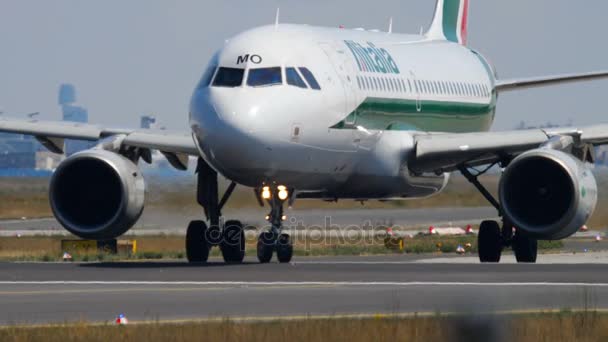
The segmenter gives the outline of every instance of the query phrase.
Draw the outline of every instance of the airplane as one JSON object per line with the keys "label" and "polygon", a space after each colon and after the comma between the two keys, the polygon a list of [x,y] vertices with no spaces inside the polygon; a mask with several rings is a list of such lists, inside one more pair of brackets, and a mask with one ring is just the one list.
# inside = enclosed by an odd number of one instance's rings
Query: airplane
{"label": "airplane", "polygon": [[[189,155],[197,158],[197,202],[203,207],[206,218],[190,222],[186,232],[186,252],[189,262],[206,262],[211,248],[219,245],[225,263],[241,263],[245,255],[243,223],[222,217],[222,210],[237,185],[253,188],[258,203],[270,206],[269,229],[258,235],[257,256],[261,263],[269,263],[275,254],[281,264],[292,260],[293,242],[283,230],[283,207],[299,199],[344,200],[396,200],[422,198],[441,193],[453,172],[461,172],[498,211],[501,221],[482,221],[478,232],[478,251],[480,262],[499,262],[503,249],[511,247],[518,262],[537,262],[537,241],[568,238],[587,222],[596,207],[598,187],[587,162],[593,162],[593,147],[608,143],[608,125],[560,129],[535,129],[495,132],[489,131],[495,118],[498,96],[504,92],[608,77],[607,71],[515,79],[499,79],[493,66],[481,54],[467,46],[469,0],[437,0],[433,21],[427,32],[414,35],[356,29],[319,27],[278,23],[247,30],[227,41],[212,57],[191,97],[188,132],[116,129],[87,124],[1,119],[0,131],[33,135],[52,152],[63,153],[64,138],[98,141],[97,147],[74,154],[60,164],[50,179],[49,199],[55,217],[70,233],[85,239],[110,239],[120,236],[133,226],[143,211],[145,183],[138,166],[140,160],[150,163],[152,150],[160,151],[174,168],[186,170]],[[503,169],[497,199],[477,179],[496,164]],[[218,191],[218,174],[232,182],[221,198]]]}

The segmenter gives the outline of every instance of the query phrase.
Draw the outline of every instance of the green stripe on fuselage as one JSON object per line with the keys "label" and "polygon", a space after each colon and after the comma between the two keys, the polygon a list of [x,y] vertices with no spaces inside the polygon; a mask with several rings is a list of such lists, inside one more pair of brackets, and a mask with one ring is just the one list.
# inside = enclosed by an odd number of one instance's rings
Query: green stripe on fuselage
{"label": "green stripe on fuselage", "polygon": [[442,101],[396,99],[380,98],[368,98],[343,120],[330,128],[347,129],[360,126],[370,130],[408,130],[454,132],[488,131],[491,126],[496,106],[495,98],[489,103],[446,102]]}

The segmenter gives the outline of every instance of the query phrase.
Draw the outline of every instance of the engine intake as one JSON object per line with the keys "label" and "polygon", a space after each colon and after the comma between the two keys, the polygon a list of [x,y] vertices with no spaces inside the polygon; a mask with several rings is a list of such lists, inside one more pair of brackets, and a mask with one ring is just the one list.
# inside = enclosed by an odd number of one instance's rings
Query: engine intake
{"label": "engine intake", "polygon": [[502,176],[499,188],[500,198],[503,214],[516,228],[522,230],[532,237],[539,239],[550,240],[562,239],[575,233],[585,224],[594,211],[597,201],[597,184],[591,171],[584,163],[570,155],[557,150],[541,148],[524,153],[516,158],[507,168]]}
{"label": "engine intake", "polygon": [[120,155],[109,151],[93,149],[81,152],[73,155],[61,163],[53,175],[50,184],[50,192],[49,197],[52,210],[55,216],[65,229],[82,238],[93,239],[110,239],[120,236],[134,225],[143,212],[145,186],[143,177],[134,163]]}

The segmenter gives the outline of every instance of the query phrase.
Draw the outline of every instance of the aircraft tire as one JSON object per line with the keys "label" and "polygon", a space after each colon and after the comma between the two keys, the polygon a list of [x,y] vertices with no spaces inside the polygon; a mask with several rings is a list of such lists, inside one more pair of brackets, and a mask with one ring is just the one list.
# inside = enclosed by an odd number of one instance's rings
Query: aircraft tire
{"label": "aircraft tire", "polygon": [[533,239],[526,236],[517,232],[516,233],[513,238],[512,243],[512,248],[514,252],[516,259],[518,263],[536,263],[537,258],[538,242],[536,239]]}
{"label": "aircraft tire", "polygon": [[286,234],[281,234],[279,238],[276,246],[277,258],[280,263],[289,263],[293,256],[293,245],[291,241],[290,236]]}
{"label": "aircraft tire", "polygon": [[210,249],[211,245],[207,242],[206,237],[207,226],[205,222],[201,221],[191,221],[187,229],[186,240],[186,250],[187,260],[192,263],[203,262],[207,262],[209,254]]}
{"label": "aircraft tire", "polygon": [[245,236],[243,226],[240,221],[232,220],[226,222],[222,234],[222,239],[220,243],[220,248],[223,258],[226,263],[242,263],[245,256]]}
{"label": "aircraft tire", "polygon": [[274,234],[270,232],[264,232],[259,235],[257,246],[257,256],[260,263],[268,263],[271,261],[275,245],[275,241]]}
{"label": "aircraft tire", "polygon": [[500,262],[502,247],[501,231],[498,222],[494,221],[483,221],[480,226],[478,237],[478,251],[480,262],[485,263],[496,263]]}

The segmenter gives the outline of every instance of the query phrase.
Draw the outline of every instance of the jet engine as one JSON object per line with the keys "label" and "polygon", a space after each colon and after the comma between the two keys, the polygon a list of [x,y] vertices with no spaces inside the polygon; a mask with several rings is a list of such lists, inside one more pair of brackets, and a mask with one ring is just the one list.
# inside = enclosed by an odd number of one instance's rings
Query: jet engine
{"label": "jet engine", "polygon": [[49,197],[52,210],[58,221],[70,232],[82,238],[91,239],[110,239],[120,236],[133,226],[141,215],[144,207],[144,198],[145,186],[143,177],[135,164],[128,159],[118,154],[104,150],[92,149],[74,154],[61,163],[54,173],[51,179]]}
{"label": "jet engine", "polygon": [[533,238],[545,240],[553,240],[562,239],[575,233],[585,224],[594,211],[597,201],[597,186],[596,181],[590,169],[582,162],[571,155],[561,151],[544,148],[540,148],[522,154],[512,161],[505,171],[500,182],[499,189],[500,200],[504,216],[518,229],[523,231]]}

